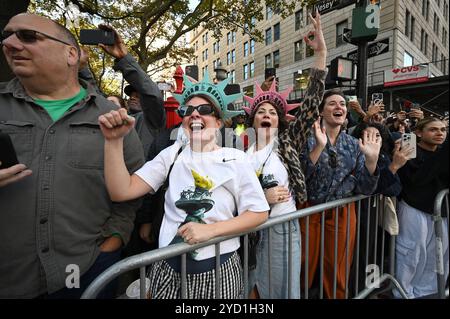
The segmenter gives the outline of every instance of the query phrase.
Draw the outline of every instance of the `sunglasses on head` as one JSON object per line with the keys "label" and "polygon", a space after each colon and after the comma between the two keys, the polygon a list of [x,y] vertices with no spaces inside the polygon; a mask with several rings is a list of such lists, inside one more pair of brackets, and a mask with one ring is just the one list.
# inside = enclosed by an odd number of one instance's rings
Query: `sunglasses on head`
{"label": "sunglasses on head", "polygon": [[11,31],[3,30],[1,33],[0,40],[0,44],[3,44],[3,41],[14,34],[15,34],[18,39],[23,43],[30,44],[34,43],[39,39],[38,35],[42,37],[62,43],[66,45],[73,46],[73,45],[69,43],[51,36],[41,32],[33,30],[21,30]]}
{"label": "sunglasses on head", "polygon": [[182,106],[178,109],[178,113],[181,117],[190,116],[194,111],[195,109],[201,115],[209,115],[215,113],[216,115],[216,111],[215,109],[212,105],[208,104],[201,104],[203,105],[193,106],[192,105],[186,106]]}

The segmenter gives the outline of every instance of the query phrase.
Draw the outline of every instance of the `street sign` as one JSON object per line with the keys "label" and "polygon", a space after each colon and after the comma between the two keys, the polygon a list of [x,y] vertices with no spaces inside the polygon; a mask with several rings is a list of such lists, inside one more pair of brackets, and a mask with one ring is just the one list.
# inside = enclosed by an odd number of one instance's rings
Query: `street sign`
{"label": "street sign", "polygon": [[429,77],[429,65],[427,64],[425,65],[416,65],[388,70],[384,70],[384,87],[387,87],[412,83],[416,83],[428,81]]}
{"label": "street sign", "polygon": [[[384,39],[373,43],[368,46],[368,58],[369,58],[385,53],[389,51],[389,37]],[[352,51],[347,54],[347,58],[354,60],[352,61],[357,61],[358,57],[358,52],[359,51],[356,50]]]}
{"label": "street sign", "polygon": [[322,0],[324,1],[320,1],[314,5],[314,9],[313,12],[314,12],[318,11],[320,15],[336,10],[336,9],[340,9],[349,5],[356,3],[356,0]]}

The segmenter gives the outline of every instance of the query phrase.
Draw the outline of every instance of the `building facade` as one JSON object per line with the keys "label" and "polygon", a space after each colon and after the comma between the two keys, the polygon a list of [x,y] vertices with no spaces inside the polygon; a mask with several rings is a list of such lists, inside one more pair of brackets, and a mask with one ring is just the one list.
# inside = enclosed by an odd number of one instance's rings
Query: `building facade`
{"label": "building facade", "polygon": [[[303,38],[312,27],[307,14],[312,10],[305,7],[298,7],[292,15],[284,19],[270,8],[265,7],[265,20],[258,22],[258,27],[262,29],[265,37],[264,42],[256,42],[241,32],[224,31],[220,41],[215,40],[207,30],[197,29],[191,35],[190,45],[195,49],[195,55],[190,63],[198,65],[200,76],[207,70],[212,77],[218,61],[226,68],[234,83],[239,83],[244,92],[251,95],[254,89],[254,81],[261,83],[264,79],[265,68],[275,67],[280,90],[293,85],[295,91],[291,94],[290,99],[301,98],[308,79],[308,70],[313,64],[313,53],[305,44]],[[425,63],[429,63],[430,78],[448,75],[449,44],[448,38],[449,0],[381,0],[380,25],[377,38],[372,42],[373,46],[380,45],[372,51],[373,56],[368,59],[368,87],[384,85],[384,70]],[[342,36],[344,28],[351,28],[354,4],[322,15],[322,26],[326,43],[329,51],[327,62],[339,56],[346,57],[355,53],[357,47],[344,41]]]}

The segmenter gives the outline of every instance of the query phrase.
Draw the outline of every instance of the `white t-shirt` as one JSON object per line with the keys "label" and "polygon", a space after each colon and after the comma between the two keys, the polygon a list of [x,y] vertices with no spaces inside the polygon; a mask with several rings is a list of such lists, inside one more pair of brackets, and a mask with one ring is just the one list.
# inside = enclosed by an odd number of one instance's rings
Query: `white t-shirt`
{"label": "white t-shirt", "polygon": [[[169,187],[165,196],[165,212],[160,231],[159,246],[164,247],[169,245],[176,235],[179,225],[184,222],[187,215],[186,209],[191,210],[191,214],[206,210],[201,217],[204,222],[209,224],[234,218],[235,212],[239,214],[247,210],[254,212],[264,212],[269,210],[265,195],[245,152],[230,148],[223,148],[210,152],[193,152],[188,145],[178,156],[170,174]],[[177,140],[173,145],[160,152],[152,161],[148,162],[135,173],[156,191],[164,183],[170,167],[181,145]],[[232,252],[239,248],[239,238],[234,238],[221,243],[220,248],[221,254]],[[197,250],[196,260],[202,260],[215,256],[215,247],[211,245]],[[197,182],[193,179],[197,176]]]}
{"label": "white t-shirt", "polygon": [[[289,189],[289,182],[288,173],[280,158],[274,150],[273,152],[273,142],[272,142],[260,150],[255,152],[255,144],[254,144],[248,148],[247,153],[255,171],[260,171],[265,161],[265,164],[261,173],[265,176],[272,174],[274,178],[278,183],[278,186],[283,186]],[[295,199],[291,196],[289,201],[271,205],[270,217],[278,216],[296,211]]]}

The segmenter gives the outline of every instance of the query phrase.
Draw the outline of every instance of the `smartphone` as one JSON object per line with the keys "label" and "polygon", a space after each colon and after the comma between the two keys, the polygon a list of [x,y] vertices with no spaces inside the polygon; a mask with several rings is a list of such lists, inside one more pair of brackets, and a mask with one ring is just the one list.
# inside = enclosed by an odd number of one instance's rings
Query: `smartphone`
{"label": "smartphone", "polygon": [[374,104],[377,104],[383,101],[383,93],[373,93],[371,99]]}
{"label": "smartphone", "polygon": [[100,29],[81,29],[80,32],[80,42],[81,44],[92,45],[102,44],[109,45],[113,45],[115,42],[115,36],[113,31]]}
{"label": "smartphone", "polygon": [[185,74],[198,81],[199,80],[198,67],[197,65],[189,65],[185,67]]}
{"label": "smartphone", "polygon": [[272,76],[276,77],[276,68],[266,68],[265,71],[265,80]]}
{"label": "smartphone", "polygon": [[401,148],[408,147],[408,148],[412,148],[413,150],[412,154],[409,157],[409,159],[416,158],[417,149],[416,142],[416,135],[413,133],[402,133],[401,142]]}
{"label": "smartphone", "polygon": [[10,167],[19,163],[17,157],[15,150],[10,137],[8,134],[0,132],[0,169],[4,169]]}

